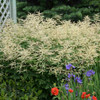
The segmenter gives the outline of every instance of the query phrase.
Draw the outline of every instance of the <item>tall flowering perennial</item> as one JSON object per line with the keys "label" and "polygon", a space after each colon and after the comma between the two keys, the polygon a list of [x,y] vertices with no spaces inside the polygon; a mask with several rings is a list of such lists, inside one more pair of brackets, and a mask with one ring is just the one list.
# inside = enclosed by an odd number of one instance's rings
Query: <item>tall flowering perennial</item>
{"label": "tall flowering perennial", "polygon": [[[88,100],[97,100],[97,98],[93,93],[93,97],[91,91],[87,90],[87,92],[82,92],[86,86],[86,89],[89,89],[87,88],[88,86],[87,80],[89,77],[92,81],[91,75],[92,77],[95,73],[95,71],[91,70],[88,71],[84,74],[83,75],[83,79],[87,79],[85,80],[86,81],[82,80],[82,76],[81,78],[78,74],[78,76],[75,74],[73,73],[75,72],[70,70],[76,69],[74,68],[76,67],[71,64],[67,64],[69,65],[66,65],[66,69],[69,70],[68,75],[67,73],[67,78],[64,80],[68,82],[64,83],[63,84],[65,85],[61,85],[59,88],[59,93],[57,92],[56,94],[55,88],[52,88],[52,93],[51,91],[52,95],[58,96],[58,100],[63,100],[61,99],[66,100],[72,99],[72,98],[76,100],[77,99],[81,97],[82,99],[83,100],[83,99]],[[63,95],[67,95],[65,96],[63,98]],[[85,81],[85,86],[84,87],[84,83]],[[67,98],[64,98],[65,97]]]}

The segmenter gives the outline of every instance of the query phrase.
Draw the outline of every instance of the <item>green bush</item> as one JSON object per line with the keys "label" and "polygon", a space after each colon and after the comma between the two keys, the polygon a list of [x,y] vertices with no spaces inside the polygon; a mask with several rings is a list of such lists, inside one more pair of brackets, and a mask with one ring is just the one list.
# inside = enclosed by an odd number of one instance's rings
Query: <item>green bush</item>
{"label": "green bush", "polygon": [[19,73],[15,70],[10,68],[9,66],[8,68],[6,68],[0,69],[0,75],[1,73],[0,80],[0,100],[8,100],[6,99],[13,100],[11,99],[18,100],[43,100],[41,99],[46,100],[51,100],[52,97],[50,95],[50,90],[52,85],[53,87],[53,83],[57,81],[54,75],[48,75],[48,73],[44,73],[43,75],[38,73],[32,69],[28,69],[27,72]]}
{"label": "green bush", "polygon": [[1,73],[0,80],[0,100],[7,100],[7,99],[11,100],[15,99],[13,100],[30,100],[28,99],[34,100],[38,100],[38,97],[41,95],[42,91],[41,89],[37,89],[36,84],[34,78],[35,77],[31,77],[33,76],[27,74],[27,73],[20,74],[18,73],[14,70],[9,67],[7,68],[0,69],[0,75]]}

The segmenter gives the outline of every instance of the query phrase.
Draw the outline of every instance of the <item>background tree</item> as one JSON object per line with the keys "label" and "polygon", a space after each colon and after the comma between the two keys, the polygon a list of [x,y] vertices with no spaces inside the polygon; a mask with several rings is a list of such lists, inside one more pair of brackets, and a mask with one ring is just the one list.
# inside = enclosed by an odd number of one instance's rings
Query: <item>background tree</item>
{"label": "background tree", "polygon": [[52,18],[56,16],[56,15],[60,15],[63,17],[61,18],[65,20],[69,20],[76,21],[81,20],[86,16],[88,15],[89,16],[92,18],[95,14],[99,14],[100,16],[100,0],[17,0],[17,4],[18,16],[20,18],[26,18],[27,14],[30,13],[37,13],[35,12],[39,11],[44,14],[45,17],[52,17]]}

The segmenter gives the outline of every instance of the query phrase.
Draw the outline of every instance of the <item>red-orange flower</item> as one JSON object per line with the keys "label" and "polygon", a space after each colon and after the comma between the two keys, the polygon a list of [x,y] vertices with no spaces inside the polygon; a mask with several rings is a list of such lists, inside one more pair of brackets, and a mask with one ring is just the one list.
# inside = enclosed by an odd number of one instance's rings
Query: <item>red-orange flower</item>
{"label": "red-orange flower", "polygon": [[97,99],[94,95],[92,98],[93,100],[97,100]]}
{"label": "red-orange flower", "polygon": [[54,96],[58,95],[59,91],[59,89],[55,87],[51,89],[51,90],[52,95],[56,95]]}
{"label": "red-orange flower", "polygon": [[86,93],[87,92],[82,92],[82,96],[83,94],[85,97]]}
{"label": "red-orange flower", "polygon": [[83,95],[81,95],[81,98],[84,99],[86,97]]}
{"label": "red-orange flower", "polygon": [[67,90],[71,93],[74,91],[71,89]]}
{"label": "red-orange flower", "polygon": [[86,98],[90,97],[90,94],[88,94],[87,93]]}
{"label": "red-orange flower", "polygon": [[84,99],[86,95],[86,92],[82,92],[81,98]]}
{"label": "red-orange flower", "polygon": [[86,94],[86,92],[82,92],[81,98],[84,99],[84,98],[88,98],[90,95],[91,94]]}

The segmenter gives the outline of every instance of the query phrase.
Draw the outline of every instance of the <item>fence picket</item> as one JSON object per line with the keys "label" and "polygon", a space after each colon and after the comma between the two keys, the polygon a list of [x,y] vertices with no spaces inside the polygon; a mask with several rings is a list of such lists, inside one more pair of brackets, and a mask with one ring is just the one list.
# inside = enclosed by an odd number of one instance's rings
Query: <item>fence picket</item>
{"label": "fence picket", "polygon": [[16,19],[16,0],[0,0],[0,30],[4,27],[5,23],[6,22],[8,18],[12,18],[12,20],[16,23],[17,22]]}

